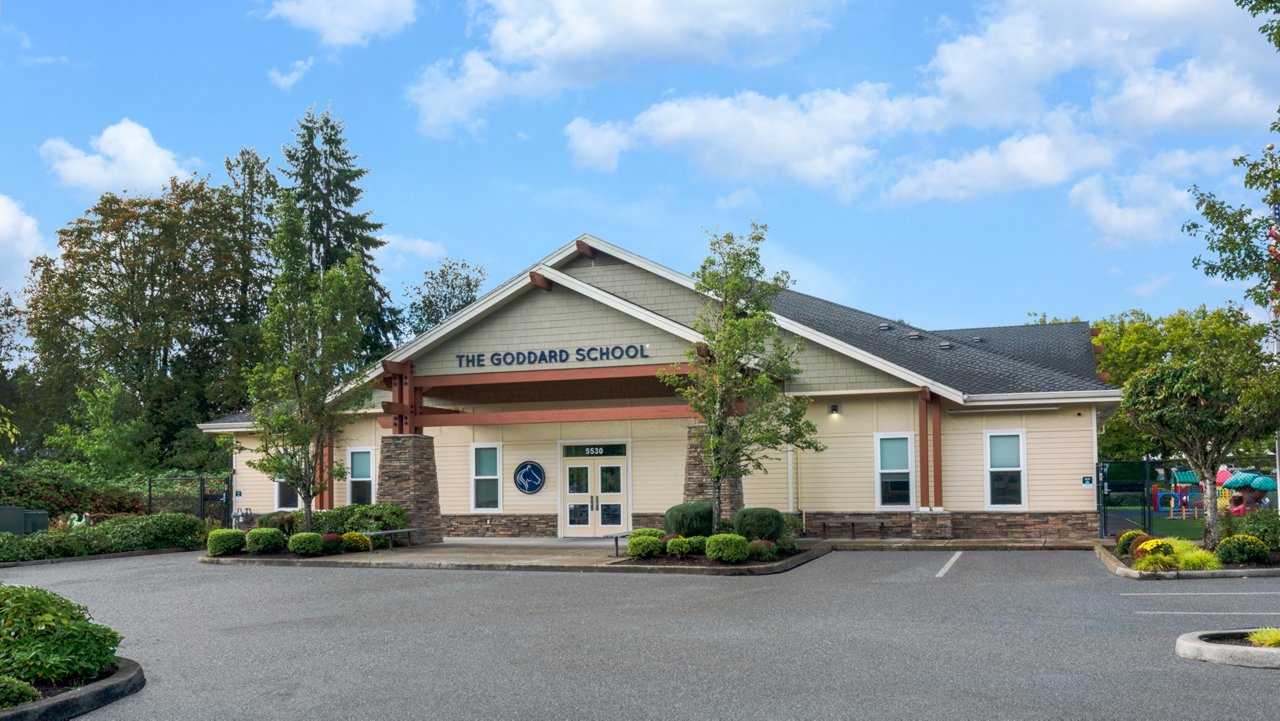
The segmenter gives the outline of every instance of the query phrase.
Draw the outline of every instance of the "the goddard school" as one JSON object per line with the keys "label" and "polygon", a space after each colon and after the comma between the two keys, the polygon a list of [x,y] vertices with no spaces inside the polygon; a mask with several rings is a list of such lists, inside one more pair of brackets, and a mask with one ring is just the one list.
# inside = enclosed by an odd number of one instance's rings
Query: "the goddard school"
{"label": "the goddard school", "polygon": [[[689,277],[589,235],[570,242],[430,331],[394,350],[365,380],[375,387],[374,403],[333,439],[328,457],[341,461],[350,473],[317,498],[317,507],[384,501],[406,505],[412,523],[446,536],[604,536],[643,526],[660,526],[664,510],[685,500],[709,497],[710,489],[689,429],[697,420],[686,404],[656,378],[657,370],[686,362],[685,349],[699,340],[692,323],[705,301]],[[800,377],[784,391],[813,399],[808,413],[828,450],[818,453],[781,451],[765,472],[726,485],[726,503],[794,512],[815,533],[824,521],[881,520],[893,536],[1089,538],[1098,534],[1094,477],[1099,418],[1115,409],[1120,392],[1097,378],[1090,328],[1084,322],[928,331],[800,293],[784,290],[774,306],[781,331],[804,341]],[[241,414],[200,425],[205,432],[233,434],[242,448],[234,454],[234,506],[257,513],[297,507],[296,495],[246,465],[256,444],[251,419]]]}

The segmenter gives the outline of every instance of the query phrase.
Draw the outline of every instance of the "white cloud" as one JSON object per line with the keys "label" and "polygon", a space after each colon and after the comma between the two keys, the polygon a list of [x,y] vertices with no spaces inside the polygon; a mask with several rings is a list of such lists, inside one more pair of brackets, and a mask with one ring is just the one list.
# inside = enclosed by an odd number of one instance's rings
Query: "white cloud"
{"label": "white cloud", "polygon": [[281,18],[296,26],[317,32],[323,44],[334,48],[350,45],[366,45],[371,38],[392,35],[413,22],[415,18],[415,0],[275,0],[266,17]]}
{"label": "white cloud", "polygon": [[7,260],[0,267],[0,287],[12,291],[20,290],[29,261],[44,250],[36,220],[24,212],[19,202],[0,193],[0,255]]}
{"label": "white cloud", "polygon": [[39,150],[41,156],[57,176],[62,184],[94,192],[150,189],[162,186],[172,177],[189,173],[188,162],[181,162],[173,152],[158,145],[146,127],[126,118],[105,128],[102,134],[89,140],[95,153],[88,153],[74,146],[64,138],[54,138],[44,141]]}
{"label": "white cloud", "polygon": [[283,73],[273,67],[267,73],[269,80],[279,88],[286,91],[290,90],[313,66],[314,58],[309,57],[305,60],[299,60],[292,63],[288,72]]}
{"label": "white cloud", "polygon": [[892,199],[907,201],[922,201],[931,199],[964,200],[995,192],[1019,190],[1054,185],[1064,182],[1080,171],[1107,165],[1112,160],[1113,152],[1095,136],[1080,132],[1063,116],[1051,119],[1051,127],[1045,131],[1011,136],[994,147],[985,147],[969,152],[958,160],[942,159],[932,161],[897,182],[888,193]]}
{"label": "white cloud", "polygon": [[483,123],[476,117],[483,109],[504,98],[545,96],[567,87],[590,87],[605,78],[626,72],[631,63],[649,60],[693,60],[754,65],[772,62],[791,53],[796,42],[806,34],[824,28],[826,13],[837,4],[834,0],[759,0],[747,3],[736,0],[650,0],[646,2],[600,2],[596,0],[479,0],[472,4],[472,24],[487,31],[486,46],[465,53],[460,63],[437,63],[424,70],[418,81],[407,90],[407,97],[419,107],[422,132],[440,138],[459,127],[473,130]]}
{"label": "white cloud", "polygon": [[724,196],[718,197],[715,201],[714,206],[717,211],[722,211],[732,210],[744,207],[754,206],[759,203],[759,198],[753,189],[749,188],[741,188],[730,193]]}
{"label": "white cloud", "polygon": [[1274,109],[1273,101],[1265,95],[1253,79],[1230,65],[1206,65],[1192,59],[1173,69],[1149,68],[1127,75],[1119,92],[1096,101],[1094,110],[1101,124],[1113,124],[1136,134],[1145,134],[1164,127],[1192,129],[1220,129],[1224,127],[1250,127],[1265,126]]}
{"label": "white cloud", "polygon": [[1169,273],[1158,277],[1150,277],[1146,280],[1140,283],[1131,286],[1127,289],[1132,293],[1140,296],[1147,297],[1154,295],[1166,287],[1173,278],[1173,274]]}
{"label": "white cloud", "polygon": [[575,162],[580,166],[596,170],[610,172],[616,169],[619,155],[630,147],[632,140],[624,126],[614,123],[605,123],[595,125],[580,117],[570,122],[564,129],[564,134],[569,138],[569,146]]}
{"label": "white cloud", "polygon": [[394,234],[383,234],[377,237],[386,243],[374,252],[376,262],[384,267],[396,262],[414,262],[422,260],[434,260],[446,257],[447,251],[443,244],[433,241]]}

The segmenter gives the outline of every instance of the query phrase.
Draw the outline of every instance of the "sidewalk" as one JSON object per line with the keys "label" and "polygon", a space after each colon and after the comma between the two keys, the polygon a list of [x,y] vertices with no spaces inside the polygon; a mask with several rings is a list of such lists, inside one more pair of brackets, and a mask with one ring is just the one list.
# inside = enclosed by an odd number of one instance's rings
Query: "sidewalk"
{"label": "sidewalk", "polygon": [[[441,544],[421,545],[363,553],[352,553],[308,559],[241,556],[214,558],[201,557],[199,562],[221,565],[252,565],[469,570],[613,571],[673,573],[680,572],[679,567],[615,565],[627,559],[625,538],[620,545],[620,557],[615,557],[613,539],[507,538],[448,538]],[[806,538],[800,541],[801,549],[818,551],[805,561],[833,551],[902,550],[1072,550],[1091,551],[1098,540],[1015,539],[915,540],[903,539],[829,540]],[[698,568],[699,573],[716,569]]]}

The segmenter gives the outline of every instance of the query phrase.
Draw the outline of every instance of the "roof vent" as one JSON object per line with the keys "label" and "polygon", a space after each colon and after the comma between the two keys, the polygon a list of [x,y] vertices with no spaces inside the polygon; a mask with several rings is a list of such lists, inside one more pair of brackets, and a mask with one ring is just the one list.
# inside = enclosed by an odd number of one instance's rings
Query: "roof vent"
{"label": "roof vent", "polygon": [[907,336],[910,339],[914,340],[918,340],[922,338],[922,334],[918,331],[913,330],[908,333]]}
{"label": "roof vent", "polygon": [[887,331],[892,329],[891,325],[886,322],[882,322],[877,325],[879,331]]}
{"label": "roof vent", "polygon": [[946,340],[939,342],[938,347],[941,349],[947,350],[953,348],[953,344],[949,341]]}
{"label": "roof vent", "polygon": [[985,342],[986,339],[980,336],[973,336],[972,341],[976,343],[981,343]]}

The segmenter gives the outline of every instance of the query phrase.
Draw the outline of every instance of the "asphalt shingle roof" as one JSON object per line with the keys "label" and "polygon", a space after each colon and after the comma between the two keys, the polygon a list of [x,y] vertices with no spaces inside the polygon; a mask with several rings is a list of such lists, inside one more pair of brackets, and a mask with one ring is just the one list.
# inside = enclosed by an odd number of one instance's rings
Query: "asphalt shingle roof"
{"label": "asphalt shingle roof", "polygon": [[243,411],[207,422],[209,424],[220,424],[243,423],[248,423],[252,421],[251,415],[247,412]]}
{"label": "asphalt shingle roof", "polygon": [[1097,379],[1093,364],[1089,326],[1085,323],[1073,323],[934,331],[929,331],[786,289],[775,299],[774,312],[964,394],[1059,392],[1115,390]]}

